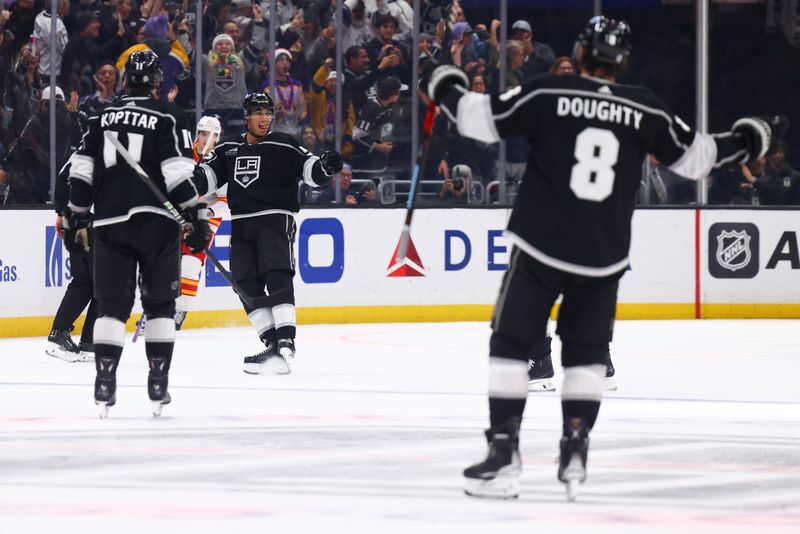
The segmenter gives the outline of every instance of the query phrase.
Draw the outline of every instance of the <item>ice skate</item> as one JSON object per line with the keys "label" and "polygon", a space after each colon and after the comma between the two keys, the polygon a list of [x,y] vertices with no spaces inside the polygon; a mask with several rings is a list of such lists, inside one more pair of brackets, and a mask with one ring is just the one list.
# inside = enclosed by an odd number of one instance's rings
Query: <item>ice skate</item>
{"label": "ice skate", "polygon": [[530,392],[537,392],[556,391],[554,380],[554,370],[551,357],[549,354],[547,356],[536,360],[529,360],[529,367],[528,371],[529,379],[529,383],[528,388]]}
{"label": "ice skate", "polygon": [[614,379],[615,369],[611,360],[610,355],[607,360],[607,370],[606,377],[604,383],[604,387],[605,391],[617,391],[618,387]]}
{"label": "ice skate", "polygon": [[277,351],[284,359],[288,363],[294,358],[295,354],[295,348],[294,339],[288,338],[283,338],[278,340],[277,345]]}
{"label": "ice skate", "polygon": [[586,467],[589,443],[588,432],[585,423],[582,419],[574,419],[569,422],[570,434],[562,437],[560,443],[560,454],[558,474],[558,479],[566,485],[567,497],[568,501],[573,501],[577,498],[579,484],[583,483],[586,479],[587,475]]}
{"label": "ice skate", "polygon": [[52,330],[48,337],[48,344],[45,351],[47,355],[70,363],[74,362],[81,361],[81,355],[79,349],[70,336],[70,330]]}
{"label": "ice skate", "polygon": [[290,368],[288,363],[282,355],[277,352],[277,344],[274,342],[267,342],[265,350],[255,355],[244,358],[244,372],[248,374],[277,374],[281,375],[291,373]]}
{"label": "ice skate", "polygon": [[153,417],[160,417],[163,407],[171,402],[171,397],[168,391],[168,361],[163,358],[155,358],[148,358],[150,369],[148,376],[148,395],[152,403]]}
{"label": "ice skate", "polygon": [[114,405],[116,401],[116,374],[117,361],[112,358],[108,358],[100,357],[96,363],[97,372],[94,395],[96,405],[98,406],[100,419],[104,419],[108,417],[108,408]]}
{"label": "ice skate", "polygon": [[180,331],[185,320],[187,315],[187,311],[176,311],[174,318],[175,322],[175,327],[176,331]]}
{"label": "ice skate", "polygon": [[91,343],[80,341],[79,345],[80,361],[85,362],[94,362],[95,360],[94,345]]}
{"label": "ice skate", "polygon": [[489,450],[485,460],[467,468],[462,472],[465,478],[464,490],[467,495],[477,497],[504,499],[518,498],[519,494],[519,479],[521,472],[521,462],[519,452],[519,420],[514,418],[504,425],[491,428],[485,432]]}
{"label": "ice skate", "polygon": [[99,416],[102,420],[108,417],[108,409],[115,404],[116,400],[115,394],[116,386],[116,380],[114,376],[106,378],[102,378],[98,377],[95,382],[95,391],[94,395],[96,404],[99,410]]}

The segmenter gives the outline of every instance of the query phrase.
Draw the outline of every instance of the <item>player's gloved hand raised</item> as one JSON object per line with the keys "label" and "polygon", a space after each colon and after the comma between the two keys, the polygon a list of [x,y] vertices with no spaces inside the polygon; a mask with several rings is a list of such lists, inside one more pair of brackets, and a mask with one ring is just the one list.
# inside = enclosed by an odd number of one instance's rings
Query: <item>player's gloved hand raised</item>
{"label": "player's gloved hand raised", "polygon": [[732,126],[732,132],[740,134],[744,140],[746,148],[748,152],[748,161],[756,160],[766,155],[771,145],[774,132],[781,126],[778,117],[773,118],[752,116],[739,119]]}
{"label": "player's gloved hand raised", "polygon": [[467,75],[460,69],[451,65],[443,65],[438,67],[432,72],[428,85],[428,95],[436,104],[440,104],[446,88],[452,86],[457,86],[469,89],[469,81]]}
{"label": "player's gloved hand raised", "polygon": [[91,219],[89,212],[77,213],[68,208],[66,208],[64,215],[63,237],[64,245],[71,254],[86,255],[90,251],[91,245],[90,225]]}
{"label": "player's gloved hand raised", "polygon": [[329,150],[324,152],[320,156],[320,162],[323,172],[328,176],[334,175],[340,172],[343,167],[343,161],[341,155],[334,150]]}
{"label": "player's gloved hand raised", "polygon": [[203,203],[199,203],[194,206],[185,209],[181,214],[185,221],[185,227],[184,242],[189,249],[194,253],[200,252],[208,245],[211,238],[211,233],[208,221],[208,212],[207,205]]}

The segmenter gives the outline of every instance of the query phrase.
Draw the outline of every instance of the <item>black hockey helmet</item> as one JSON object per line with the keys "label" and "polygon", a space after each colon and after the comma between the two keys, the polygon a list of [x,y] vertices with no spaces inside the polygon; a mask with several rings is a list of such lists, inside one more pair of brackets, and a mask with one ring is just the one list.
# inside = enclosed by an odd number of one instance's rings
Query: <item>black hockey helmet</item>
{"label": "black hockey helmet", "polygon": [[243,102],[242,107],[245,118],[249,117],[254,111],[266,109],[274,112],[274,104],[273,100],[269,94],[260,92],[251,92],[246,95]]}
{"label": "black hockey helmet", "polygon": [[630,41],[631,27],[624,21],[619,21],[600,15],[591,18],[578,36],[573,56],[576,60],[578,48],[584,48],[587,55],[583,58],[612,65],[621,66],[629,55],[631,46]]}
{"label": "black hockey helmet", "polygon": [[157,55],[153,52],[149,50],[142,50],[131,53],[126,63],[125,67],[126,85],[130,87],[151,89],[160,87],[163,77],[163,73],[161,63]]}

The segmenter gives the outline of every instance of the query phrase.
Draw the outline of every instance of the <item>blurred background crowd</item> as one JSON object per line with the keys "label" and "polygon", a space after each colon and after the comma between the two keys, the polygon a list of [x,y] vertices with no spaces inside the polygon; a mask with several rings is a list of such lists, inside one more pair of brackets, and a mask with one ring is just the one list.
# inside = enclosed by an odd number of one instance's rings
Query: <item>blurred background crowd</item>
{"label": "blurred background crowd", "polygon": [[[599,6],[608,16],[625,19],[632,25],[634,46],[629,69],[622,81],[647,85],[687,122],[694,125],[696,113],[696,10],[693,1],[669,0],[527,0],[508,0],[502,10],[497,0],[200,0],[106,0],[58,0],[53,14],[50,0],[4,0],[0,17],[0,104],[3,108],[0,141],[0,205],[43,205],[52,201],[51,153],[60,169],[79,142],[88,118],[108,105],[119,93],[126,59],[135,50],[152,49],[164,65],[164,82],[158,96],[183,108],[196,120],[202,115],[218,116],[227,136],[244,132],[241,104],[246,92],[269,91],[277,105],[273,129],[288,133],[312,151],[339,148],[347,164],[329,191],[301,190],[303,203],[380,206],[404,203],[428,97],[414,85],[440,63],[455,64],[468,75],[473,91],[490,92],[512,88],[539,74],[577,75],[571,56],[574,35]],[[762,161],[720,170],[707,180],[708,204],[800,205],[800,173],[795,172],[800,115],[800,57],[797,2],[736,0],[711,3],[708,66],[709,71],[708,126],[711,131],[728,129],[734,118],[746,114],[785,114],[795,125],[778,151]],[[427,161],[421,172],[421,202],[451,205],[509,204],[525,171],[527,143],[523,138],[491,146],[460,137],[444,116],[436,116]],[[699,200],[697,184],[677,178],[652,158],[642,163],[641,205],[696,204]],[[55,115],[55,135],[51,135],[51,105]],[[53,70],[57,87],[49,87]]]}

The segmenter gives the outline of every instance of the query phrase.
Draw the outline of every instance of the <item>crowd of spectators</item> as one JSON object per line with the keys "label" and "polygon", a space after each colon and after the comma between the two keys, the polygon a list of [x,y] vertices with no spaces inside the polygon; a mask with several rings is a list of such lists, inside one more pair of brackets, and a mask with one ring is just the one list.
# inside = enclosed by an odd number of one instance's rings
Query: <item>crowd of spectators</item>
{"label": "crowd of spectators", "polygon": [[[557,57],[551,47],[535,39],[534,20],[510,20],[504,58],[500,46],[501,21],[472,19],[457,0],[426,0],[421,2],[419,48],[413,50],[413,9],[411,0],[343,0],[342,35],[342,72],[336,72],[336,0],[277,0],[277,11],[271,14],[269,0],[204,0],[202,38],[196,39],[195,0],[57,0],[55,49],[51,49],[51,2],[42,0],[5,0],[0,17],[0,102],[2,106],[2,133],[0,137],[0,203],[37,204],[49,202],[49,106],[55,101],[57,129],[55,152],[58,167],[64,164],[85,130],[88,118],[105,108],[120,92],[126,58],[135,50],[152,49],[161,59],[165,78],[158,96],[194,113],[196,76],[202,77],[202,113],[219,117],[226,135],[244,132],[241,106],[245,93],[267,91],[275,98],[276,112],[273,129],[293,135],[304,147],[316,152],[334,147],[338,121],[342,155],[349,165],[339,182],[341,193],[304,191],[304,201],[360,203],[402,201],[410,179],[412,138],[422,133],[411,131],[413,106],[423,118],[428,96],[412,84],[412,63],[416,57],[423,80],[437,64],[452,64],[464,70],[474,91],[491,92],[515,86],[538,74],[576,75],[576,68],[570,56]],[[429,202],[482,203],[498,201],[501,178],[512,194],[524,174],[527,156],[525,140],[508,139],[502,163],[498,147],[462,138],[443,116],[436,118],[427,164],[422,170],[421,200]],[[770,160],[763,174],[736,169],[738,176],[715,179],[719,202],[791,203],[800,202],[797,172]],[[342,88],[342,113],[336,117],[336,87]],[[269,55],[270,24],[274,25],[274,56]],[[49,91],[51,68],[56,72],[57,89]],[[196,69],[196,54],[202,54],[201,69]],[[508,75],[500,80],[503,65]],[[656,195],[656,203],[668,197]]]}

